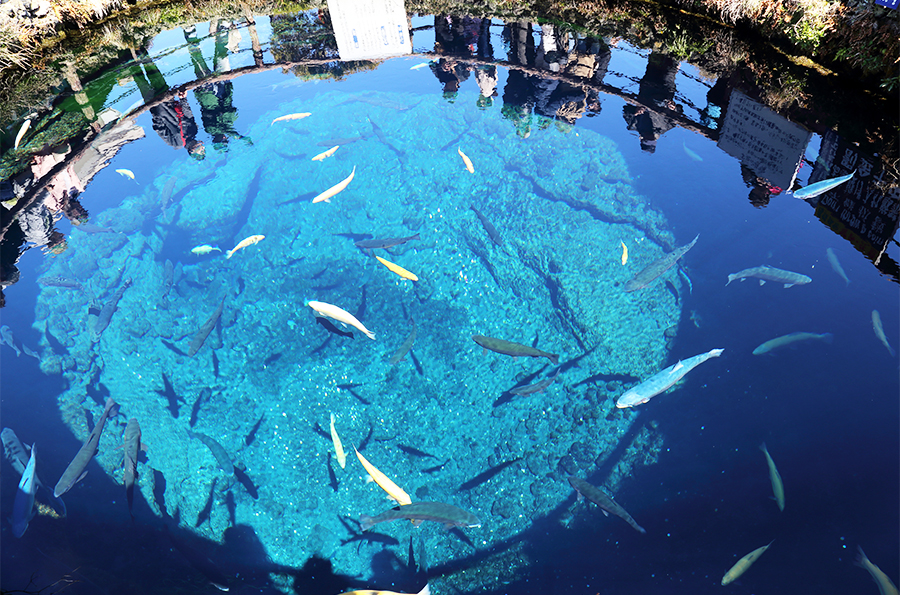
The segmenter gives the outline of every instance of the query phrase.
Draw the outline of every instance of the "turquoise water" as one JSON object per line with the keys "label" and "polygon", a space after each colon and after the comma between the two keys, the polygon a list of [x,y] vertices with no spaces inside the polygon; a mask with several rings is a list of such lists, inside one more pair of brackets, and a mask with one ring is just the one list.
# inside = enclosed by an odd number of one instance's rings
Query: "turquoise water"
{"label": "turquoise water", "polygon": [[[218,87],[218,119],[208,117],[209,89],[186,94],[206,150],[202,160],[164,143],[148,110],[115,128],[132,135],[79,198],[104,234],[61,223],[68,247],[57,257],[21,259],[30,277],[6,291],[16,317],[3,320],[39,358],[20,359],[3,347],[4,419],[29,444],[48,431],[24,402],[31,397],[67,438],[41,451],[53,479],[87,436],[86,410],[96,420],[110,395],[122,409],[103,434],[91,474],[67,495],[68,520],[39,515],[23,541],[13,542],[4,526],[4,550],[34,563],[46,577],[85,565],[80,590],[212,588],[157,530],[164,524],[208,553],[236,591],[334,592],[365,587],[416,592],[428,580],[434,592],[547,592],[712,591],[739,556],[778,538],[741,582],[759,592],[838,584],[872,588],[864,571],[851,566],[857,543],[892,577],[896,576],[897,363],[872,333],[871,309],[880,309],[889,343],[897,347],[897,285],[817,220],[808,204],[781,194],[760,211],[748,203],[739,163],[709,139],[677,127],[663,133],[650,152],[622,120],[630,105],[617,96],[581,90],[583,118],[549,117],[534,106],[558,91],[551,79],[533,83],[538,99],[515,103],[521,72],[497,69],[498,97],[487,97],[471,75],[452,93],[420,59],[400,57],[338,80],[300,80],[279,70],[244,75]],[[394,507],[355,457],[354,447],[414,500],[449,503],[477,516],[481,526],[452,529],[394,521],[362,534],[357,520]],[[107,565],[73,545],[86,535],[118,535],[130,522],[121,489],[122,431],[131,417],[139,419],[147,451],[139,464],[133,540]],[[725,353],[698,367],[671,392],[635,409],[615,408],[621,393],[669,365],[718,347]],[[160,35],[150,53],[170,86],[188,82],[192,54],[177,32]],[[574,498],[570,474],[602,487],[648,531],[646,536]],[[728,274],[764,263],[809,275],[813,283],[789,288],[749,280],[724,287]],[[645,289],[628,294],[624,284],[645,267],[700,234],[695,248]],[[833,343],[807,342],[764,359],[750,354],[763,341],[795,331],[833,332]],[[612,50],[608,82],[642,74],[648,54],[622,42]],[[488,335],[559,355],[559,366],[547,359],[484,352],[471,336]],[[331,303],[354,315],[376,338],[334,321],[330,329],[316,320],[308,300]],[[687,63],[678,70],[679,101],[697,105],[708,90]],[[785,481],[787,507],[779,513],[759,443],[765,441]],[[124,76],[105,106],[123,113],[138,94],[135,80]],[[130,278],[107,328],[93,341],[94,315]],[[353,244],[364,237],[404,238],[419,237],[371,255]],[[188,355],[192,340],[221,303],[221,316],[195,355]],[[36,284],[37,277],[79,279],[85,292]],[[251,65],[248,38],[230,54],[230,69]],[[516,396],[511,390],[559,374],[544,392]],[[190,430],[213,438],[238,471],[232,471]],[[328,428],[331,415],[348,457],[342,469]],[[311,200],[352,174],[354,179],[327,203]],[[415,324],[415,340],[405,361],[390,362]],[[371,256],[376,255],[417,275],[418,281],[403,279]],[[828,265],[826,247],[836,251],[850,284]],[[208,37],[197,47],[211,64],[215,41]],[[4,588],[22,579],[4,562]],[[257,235],[265,238],[226,256],[242,239]],[[333,146],[340,148],[320,162],[311,158]],[[309,112],[308,118],[274,121],[281,116]],[[146,569],[128,576],[135,559]],[[201,244],[221,249],[194,255]],[[4,478],[4,497],[16,489]]]}

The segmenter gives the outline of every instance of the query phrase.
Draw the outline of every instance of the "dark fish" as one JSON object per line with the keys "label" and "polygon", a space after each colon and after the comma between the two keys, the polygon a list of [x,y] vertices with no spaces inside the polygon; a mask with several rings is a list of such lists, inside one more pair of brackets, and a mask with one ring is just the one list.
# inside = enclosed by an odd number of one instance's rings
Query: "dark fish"
{"label": "dark fish", "polygon": [[166,339],[161,339],[164,346],[175,353],[181,356],[186,356],[188,355],[179,348],[170,342],[165,340]]}
{"label": "dark fish", "polygon": [[340,336],[346,338],[352,338],[354,337],[353,333],[347,330],[343,330],[337,327],[331,322],[326,318],[317,316],[315,319],[317,323],[330,333],[334,335]]}
{"label": "dark fish", "polygon": [[164,221],[168,221],[166,210],[170,202],[175,184],[178,179],[174,176],[170,176],[162,190],[160,199],[161,209],[161,213]]}
{"label": "dark fish", "polygon": [[414,352],[410,350],[410,357],[415,369],[420,376],[424,376],[424,370]]}
{"label": "dark fish", "polygon": [[624,290],[627,292],[637,291],[646,287],[671,267],[694,246],[699,237],[699,233],[690,243],[684,246],[677,248],[663,257],[652,262],[625,284]]}
{"label": "dark fish", "polygon": [[304,193],[295,197],[279,203],[279,206],[295,203],[305,202],[309,202],[318,194],[315,192],[307,192],[309,193]]}
{"label": "dark fish", "polygon": [[496,465],[477,475],[460,486],[457,491],[466,491],[478,486],[486,482],[498,474],[506,468],[521,460],[521,456],[516,458]]}
{"label": "dark fish", "polygon": [[117,305],[124,293],[126,289],[132,285],[131,279],[127,279],[119,289],[105,305],[100,309],[91,331],[91,340],[95,343],[99,341],[102,333],[108,326],[112,316],[117,310]]}
{"label": "dark fish", "polygon": [[213,367],[214,377],[219,378],[219,361],[215,351],[211,351],[211,358]]}
{"label": "dark fish", "polygon": [[236,504],[234,495],[233,491],[229,490],[226,495],[225,502],[229,517],[229,525],[233,528],[236,524]]}
{"label": "dark fish", "polygon": [[476,343],[483,347],[485,353],[489,350],[499,353],[516,357],[547,357],[554,365],[558,364],[558,355],[545,352],[532,347],[509,341],[495,338],[478,335],[473,335],[472,338]]}
{"label": "dark fish", "polygon": [[625,520],[628,524],[641,533],[646,533],[645,529],[639,526],[627,512],[602,490],[575,476],[570,476],[568,480],[571,486],[575,489],[578,494],[579,500],[583,497],[593,502],[603,509],[604,514],[611,513]]}
{"label": "dark fish", "polygon": [[214,456],[217,461],[219,468],[230,475],[234,474],[234,466],[230,457],[225,449],[214,439],[206,435],[188,430],[189,437],[197,439],[207,446]]}
{"label": "dark fish", "polygon": [[211,398],[212,394],[212,390],[208,387],[204,387],[193,404],[189,425],[192,429],[196,425],[201,406]]}
{"label": "dark fish", "polygon": [[280,359],[283,355],[281,352],[270,355],[264,362],[264,366],[268,366],[274,363]]}
{"label": "dark fish", "polygon": [[502,246],[502,238],[494,226],[473,204],[470,208],[475,214],[480,221],[493,243],[498,246]]}
{"label": "dark fish", "polygon": [[420,239],[420,234],[417,233],[411,236],[399,238],[395,238],[373,239],[357,241],[353,244],[358,247],[365,250],[382,249],[386,249],[414,240]]}
{"label": "dark fish", "polygon": [[[394,546],[399,545],[399,541],[391,536],[379,533],[371,532],[360,532],[355,529],[350,521],[343,517],[338,517],[338,519],[351,535],[351,538],[341,541],[342,546],[353,542],[380,543],[385,545]],[[358,523],[354,519],[352,523]]]}
{"label": "dark fish", "polygon": [[406,356],[410,351],[416,339],[416,326],[414,320],[410,318],[411,331],[407,338],[404,341],[389,360],[391,365],[395,365],[404,360]]}
{"label": "dark fish", "polygon": [[59,276],[52,276],[48,277],[43,277],[38,279],[38,282],[44,286],[78,290],[86,294],[85,289],[82,284],[75,280],[69,279]]}
{"label": "dark fish", "polygon": [[215,490],[218,477],[214,477],[213,481],[211,485],[206,503],[199,513],[195,524],[195,528],[199,527],[200,525],[209,520],[215,499]]}
{"label": "dark fish", "polygon": [[374,434],[374,427],[371,425],[367,434],[363,440],[362,440],[357,448],[357,450],[361,452],[365,450],[368,445]]}
{"label": "dark fish", "polygon": [[235,476],[238,481],[246,490],[251,497],[255,500],[259,498],[258,486],[254,484],[243,468],[237,465],[233,465],[233,471]]}
{"label": "dark fish", "polygon": [[398,448],[403,452],[411,456],[422,458],[428,458],[437,459],[437,457],[433,455],[420,450],[410,446],[402,444],[398,444]]}
{"label": "dark fish", "polygon": [[348,390],[348,392],[364,405],[371,405],[371,402],[368,401],[355,391],[353,390]]}
{"label": "dark fish", "polygon": [[222,313],[224,306],[224,298],[222,298],[218,307],[206,322],[200,328],[192,341],[187,354],[192,357],[197,353],[204,343],[206,339],[217,323]]}
{"label": "dark fish", "polygon": [[227,578],[209,558],[204,554],[190,545],[178,539],[168,530],[168,526],[164,525],[164,529],[170,540],[174,548],[180,552],[182,556],[214,586],[221,591],[229,591]]}
{"label": "dark fish", "polygon": [[396,506],[374,517],[362,514],[360,521],[362,530],[366,531],[376,524],[401,519],[406,519],[419,522],[428,520],[443,523],[446,528],[457,527],[481,527],[481,521],[471,513],[455,506],[438,502],[414,502],[407,505]]}
{"label": "dark fish", "polygon": [[134,519],[133,510],[134,486],[137,475],[138,454],[141,447],[141,429],[137,419],[131,418],[127,423],[124,435],[124,475],[123,480],[126,492],[126,497],[129,513]]}
{"label": "dark fish", "polygon": [[349,390],[360,387],[366,385],[363,383],[345,383],[341,384],[336,384],[337,388],[344,390]]}
{"label": "dark fish", "polygon": [[428,572],[428,566],[426,556],[426,551],[425,546],[424,537],[420,534],[418,538],[418,571],[427,574]]}
{"label": "dark fish", "polygon": [[680,299],[678,292],[674,285],[671,281],[667,280],[666,279],[665,284],[666,289],[672,294],[675,300],[676,304],[679,303]]}
{"label": "dark fish", "polygon": [[332,454],[330,450],[327,457],[326,466],[328,472],[329,478],[329,483],[332,488],[334,492],[338,492],[339,488],[339,483],[331,461],[332,461]]}
{"label": "dark fish", "polygon": [[364,136],[354,136],[356,137],[339,138],[321,141],[317,143],[317,146],[331,147],[336,145],[341,146],[350,144],[356,142],[365,138]]}
{"label": "dark fish", "polygon": [[152,494],[155,502],[160,511],[162,517],[167,519],[171,518],[166,509],[165,497],[166,483],[165,477],[161,471],[152,468],[153,478],[153,486]]}
{"label": "dark fish", "polygon": [[264,414],[254,425],[249,432],[245,438],[245,446],[249,446],[255,441],[257,433],[259,429],[261,424],[265,418]]}
{"label": "dark fish", "polygon": [[166,398],[168,404],[167,406],[173,418],[177,419],[179,414],[179,402],[184,402],[183,398],[177,395],[165,372],[163,372],[162,375],[164,386],[164,390],[154,390],[158,395]]}
{"label": "dark fish", "polygon": [[62,475],[54,489],[54,496],[58,497],[67,492],[72,486],[86,475],[86,467],[96,453],[102,431],[109,416],[118,405],[112,398],[108,398],[101,418],[92,431],[86,441],[79,450]]}
{"label": "dark fish", "polygon": [[441,470],[449,463],[451,459],[448,460],[441,464],[433,467],[427,468],[422,470],[423,473],[433,474]]}
{"label": "dark fish", "polygon": [[[8,461],[16,473],[21,476],[24,472],[30,458],[30,453],[10,428],[3,428],[0,432],[0,440],[2,440],[5,456]],[[36,473],[35,476],[35,482],[42,495],[46,494],[48,502],[50,502],[54,508],[62,517],[66,516],[66,508],[62,499],[54,496],[52,492]]]}
{"label": "dark fish", "polygon": [[542,392],[552,384],[555,382],[560,372],[558,368],[553,377],[549,377],[535,383],[517,387],[510,390],[509,392],[515,395],[528,395]]}

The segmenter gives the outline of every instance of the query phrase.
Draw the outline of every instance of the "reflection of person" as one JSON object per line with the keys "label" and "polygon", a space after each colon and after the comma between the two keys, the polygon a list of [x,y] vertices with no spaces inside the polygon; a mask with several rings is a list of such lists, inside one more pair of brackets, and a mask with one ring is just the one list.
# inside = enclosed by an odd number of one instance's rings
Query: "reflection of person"
{"label": "reflection of person", "polygon": [[667,55],[654,51],[649,56],[645,74],[640,82],[638,98],[644,105],[626,105],[623,109],[623,115],[629,130],[637,131],[640,136],[641,148],[650,153],[655,152],[657,140],[666,132],[676,125],[670,118],[648,106],[653,106],[681,111],[681,106],[674,103],[675,87],[675,80],[679,67],[678,61]]}
{"label": "reflection of person", "polygon": [[[205,131],[212,136],[214,149],[226,151],[231,137],[245,140],[252,145],[250,139],[240,135],[234,127],[238,116],[237,108],[233,104],[233,85],[231,81],[217,81],[204,84],[194,90],[195,97],[200,107],[201,119]],[[210,34],[215,36],[215,47],[213,61],[214,71],[210,70],[204,60],[199,47],[199,41],[196,37],[196,28],[191,26],[184,29],[184,36],[189,45],[191,60],[198,80],[230,70],[228,52],[237,50],[241,35],[231,22],[224,25],[213,19],[210,23]]]}
{"label": "reflection of person", "polygon": [[431,64],[431,69],[435,76],[443,84],[443,94],[444,98],[452,102],[455,98],[458,92],[461,83],[469,78],[470,65],[464,63],[460,63],[453,59],[442,58],[437,62]]}
{"label": "reflection of person", "polygon": [[757,176],[752,170],[743,164],[741,164],[741,176],[744,181],[751,189],[748,198],[751,204],[757,208],[762,208],[768,205],[772,195],[780,193],[781,189],[773,186],[765,179]]}
{"label": "reflection of person", "polygon": [[[185,148],[192,157],[201,161],[205,155],[205,148],[202,142],[196,139],[198,128],[185,95],[182,91],[177,96],[149,109],[152,116],[152,127],[164,142],[175,149]],[[170,89],[145,48],[134,51],[135,65],[132,69],[133,77],[145,102],[149,102]]]}

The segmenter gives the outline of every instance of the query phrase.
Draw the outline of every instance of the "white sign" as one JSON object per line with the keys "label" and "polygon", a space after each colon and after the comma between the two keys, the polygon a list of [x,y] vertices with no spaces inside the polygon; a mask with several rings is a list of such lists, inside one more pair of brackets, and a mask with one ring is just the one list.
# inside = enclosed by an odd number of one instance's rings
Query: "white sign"
{"label": "white sign", "polygon": [[784,190],[788,190],[792,185],[811,135],[809,131],[783,117],[737,90],[732,90],[717,146],[737,159],[757,176]]}
{"label": "white sign", "polygon": [[405,7],[403,0],[328,0],[328,6],[340,55],[342,60],[363,60],[410,54],[411,47]]}

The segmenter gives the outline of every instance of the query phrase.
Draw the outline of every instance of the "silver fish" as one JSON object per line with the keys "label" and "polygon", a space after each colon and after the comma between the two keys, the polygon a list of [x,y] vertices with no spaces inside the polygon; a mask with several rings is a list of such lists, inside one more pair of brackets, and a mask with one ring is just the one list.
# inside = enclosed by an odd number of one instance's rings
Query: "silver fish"
{"label": "silver fish", "polygon": [[873,329],[876,335],[887,349],[892,357],[895,356],[895,352],[889,343],[884,331],[881,319],[880,314],[877,310],[873,310],[872,315]]}
{"label": "silver fish", "polygon": [[22,537],[34,515],[34,504],[37,485],[35,473],[36,461],[36,445],[32,445],[30,457],[22,475],[14,501],[11,522],[14,536],[18,538]]}
{"label": "silver fish", "polygon": [[847,285],[849,285],[850,281],[848,277],[842,267],[836,255],[833,250],[829,247],[826,251],[826,255],[829,262],[835,272],[844,280]]}
{"label": "silver fish", "polygon": [[677,248],[663,257],[652,262],[626,283],[624,288],[625,292],[633,292],[645,288],[670,268],[694,246],[699,238],[699,234],[688,244]]}
{"label": "silver fish", "polygon": [[19,349],[14,343],[14,338],[13,334],[11,330],[8,326],[4,325],[0,328],[0,343],[4,343],[6,344],[16,351],[17,358],[21,355],[21,351]]}
{"label": "silver fish", "polygon": [[103,305],[98,314],[93,326],[90,331],[91,333],[91,339],[93,343],[99,342],[102,332],[106,329],[110,322],[112,315],[117,311],[117,305],[125,291],[132,283],[131,279],[127,279],[122,286],[105,305]]}
{"label": "silver fish", "polygon": [[823,180],[807,186],[797,191],[793,192],[793,197],[804,200],[818,196],[850,180],[856,174],[856,169],[852,173],[845,176]]}
{"label": "silver fish", "polygon": [[771,281],[779,283],[783,283],[785,288],[809,283],[813,280],[805,275],[764,265],[762,266],[745,269],[733,274],[729,274],[726,286],[736,279],[743,280],[750,277],[754,277],[760,279],[760,285],[764,285],[766,281]]}
{"label": "silver fish", "polygon": [[708,352],[680,361],[661,371],[634,387],[625,392],[616,402],[616,407],[621,408],[633,407],[647,402],[654,397],[670,388],[694,368],[711,358],[720,356],[724,349],[713,349]]}
{"label": "silver fish", "polygon": [[753,350],[753,355],[759,355],[768,353],[776,349],[784,347],[798,341],[811,340],[818,340],[831,344],[834,336],[830,333],[824,333],[820,334],[804,332],[795,332],[765,342]]}

